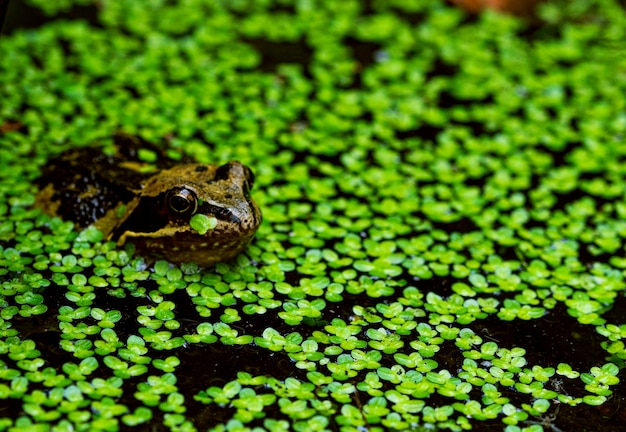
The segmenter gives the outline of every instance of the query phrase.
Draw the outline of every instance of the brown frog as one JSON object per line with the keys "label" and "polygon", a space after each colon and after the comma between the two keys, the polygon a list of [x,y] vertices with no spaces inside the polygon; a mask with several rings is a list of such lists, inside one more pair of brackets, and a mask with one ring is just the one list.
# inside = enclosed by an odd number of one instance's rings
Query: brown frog
{"label": "brown frog", "polygon": [[[250,169],[237,161],[231,161],[221,166],[196,163],[188,160],[178,161],[171,159],[159,148],[134,136],[118,134],[113,138],[117,152],[110,155],[103,153],[101,148],[80,148],[68,150],[48,163],[38,181],[40,188],[35,204],[49,214],[74,221],[80,229],[92,224],[103,232],[106,238],[115,240],[119,246],[128,241],[132,242],[140,253],[159,255],[172,262],[195,262],[202,266],[208,266],[234,257],[242,251],[254,236],[262,220],[261,211],[249,194],[255,177]],[[210,223],[201,229],[191,221],[199,216]],[[141,156],[142,152],[154,159],[146,163]]]}

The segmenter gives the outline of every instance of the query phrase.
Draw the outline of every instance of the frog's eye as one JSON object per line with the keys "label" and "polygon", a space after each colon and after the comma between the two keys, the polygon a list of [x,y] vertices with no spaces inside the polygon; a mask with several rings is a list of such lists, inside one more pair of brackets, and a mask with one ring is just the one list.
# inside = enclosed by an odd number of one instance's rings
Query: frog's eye
{"label": "frog's eye", "polygon": [[197,208],[197,199],[194,192],[185,188],[174,188],[168,191],[166,199],[168,209],[172,212],[179,215],[191,214],[195,212]]}

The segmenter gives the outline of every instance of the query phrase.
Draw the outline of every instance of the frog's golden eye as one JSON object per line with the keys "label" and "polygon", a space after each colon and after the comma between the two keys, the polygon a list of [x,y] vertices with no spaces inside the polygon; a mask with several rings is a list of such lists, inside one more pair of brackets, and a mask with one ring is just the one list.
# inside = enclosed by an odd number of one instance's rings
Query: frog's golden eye
{"label": "frog's golden eye", "polygon": [[194,213],[197,208],[197,198],[194,192],[186,188],[174,188],[169,190],[166,197],[166,202],[169,210],[174,213],[180,215],[185,215]]}

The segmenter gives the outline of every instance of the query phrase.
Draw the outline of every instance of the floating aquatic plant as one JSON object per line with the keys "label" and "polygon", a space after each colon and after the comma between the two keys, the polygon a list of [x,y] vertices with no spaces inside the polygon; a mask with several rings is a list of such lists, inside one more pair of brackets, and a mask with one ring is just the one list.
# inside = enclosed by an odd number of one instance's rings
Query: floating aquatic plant
{"label": "floating aquatic plant", "polygon": [[[536,10],[541,24],[491,12],[471,16],[441,1],[337,2],[246,1],[226,2],[195,0],[182,3],[122,0],[100,3],[87,0],[47,3],[28,1],[51,15],[50,22],[36,29],[12,29],[0,45],[0,145],[0,397],[10,408],[0,419],[0,430],[111,430],[152,427],[174,430],[405,430],[506,428],[507,432],[575,428],[588,423],[618,429],[624,390],[620,380],[626,357],[623,320],[625,215],[623,158],[625,76],[619,49],[605,41],[623,41],[626,12],[613,0],[582,1],[561,9],[550,1]],[[210,164],[236,159],[255,169],[255,198],[263,209],[264,223],[243,255],[209,269],[138,256],[132,243],[119,247],[92,226],[84,230],[34,209],[35,179],[48,158],[70,147],[97,144],[110,152],[113,133],[120,129],[152,141],[175,160],[185,155]],[[212,229],[215,221],[198,214],[191,226],[200,233]],[[81,4],[90,22],[62,14]],[[143,148],[139,159],[152,163],[156,154]]]}

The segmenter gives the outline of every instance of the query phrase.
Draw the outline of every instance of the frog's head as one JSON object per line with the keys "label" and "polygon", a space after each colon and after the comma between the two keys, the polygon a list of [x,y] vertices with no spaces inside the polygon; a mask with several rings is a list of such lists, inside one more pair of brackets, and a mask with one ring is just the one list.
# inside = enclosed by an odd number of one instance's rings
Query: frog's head
{"label": "frog's head", "polygon": [[[254,179],[251,169],[236,161],[231,161],[221,166],[197,164],[182,164],[159,172],[145,181],[137,192],[136,197],[128,205],[111,235],[120,245],[128,239],[138,247],[158,254],[173,262],[195,261],[204,267],[236,256],[254,236],[262,220],[260,209],[251,197],[250,192]],[[217,220],[216,226],[202,234],[191,226],[190,219],[199,213]]]}

